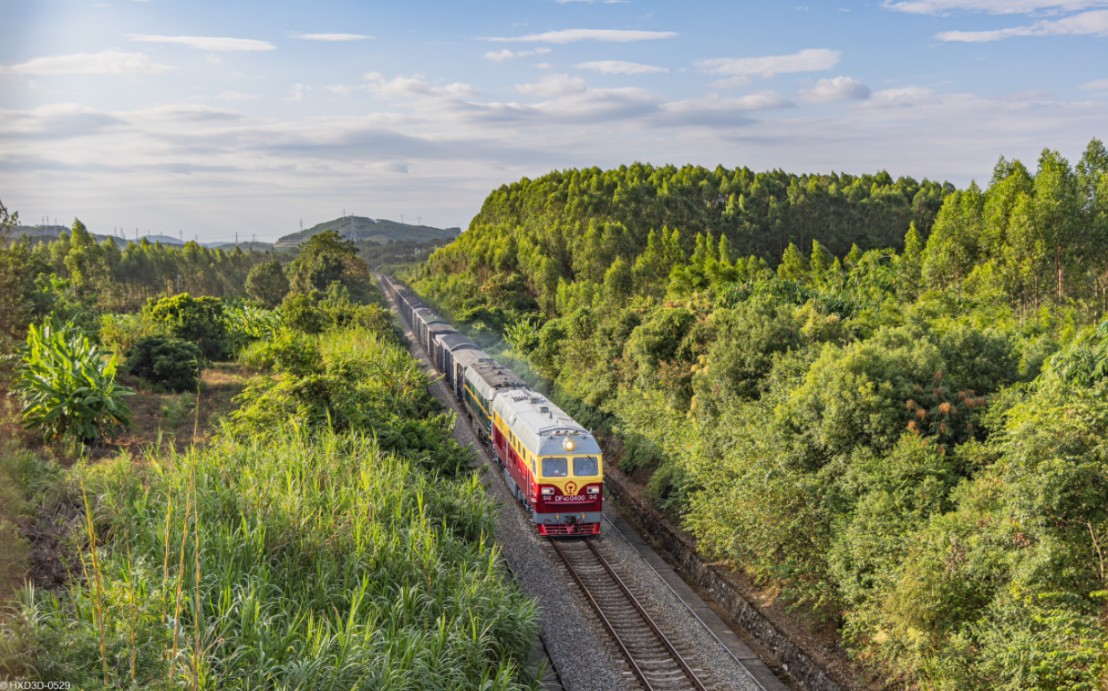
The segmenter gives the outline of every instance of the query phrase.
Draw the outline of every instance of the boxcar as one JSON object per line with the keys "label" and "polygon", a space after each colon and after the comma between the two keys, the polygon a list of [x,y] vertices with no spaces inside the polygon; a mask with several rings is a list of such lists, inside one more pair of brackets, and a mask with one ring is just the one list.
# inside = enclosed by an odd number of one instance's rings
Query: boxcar
{"label": "boxcar", "polygon": [[452,390],[456,390],[455,383],[456,376],[454,359],[457,353],[479,349],[477,345],[465,335],[455,331],[451,333],[439,333],[436,337],[436,350],[438,355],[436,366],[442,372],[447,383]]}

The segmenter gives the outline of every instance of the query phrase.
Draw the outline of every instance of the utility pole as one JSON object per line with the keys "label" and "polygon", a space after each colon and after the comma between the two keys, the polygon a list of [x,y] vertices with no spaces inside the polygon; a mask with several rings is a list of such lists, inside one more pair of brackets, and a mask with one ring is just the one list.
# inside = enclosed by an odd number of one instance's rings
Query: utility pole
{"label": "utility pole", "polygon": [[400,220],[403,225],[404,222],[405,214],[401,213],[400,216]]}
{"label": "utility pole", "polygon": [[417,216],[417,226],[423,225],[422,224],[422,220],[421,216]]}

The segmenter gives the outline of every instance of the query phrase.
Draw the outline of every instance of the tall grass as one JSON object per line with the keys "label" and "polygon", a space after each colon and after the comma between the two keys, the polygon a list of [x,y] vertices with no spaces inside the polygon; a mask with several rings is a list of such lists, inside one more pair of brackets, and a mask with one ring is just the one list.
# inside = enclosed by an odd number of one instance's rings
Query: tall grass
{"label": "tall grass", "polygon": [[[76,688],[235,688],[500,689],[535,688],[534,671],[525,667],[537,631],[535,606],[506,577],[490,537],[495,511],[476,476],[455,458],[442,464],[440,456],[460,456],[448,435],[449,425],[430,399],[420,368],[394,343],[354,328],[322,338],[323,380],[284,374],[261,382],[244,402],[252,410],[204,449],[157,451],[138,461],[125,457],[72,469],[72,481],[87,492],[86,519],[80,546],[85,574],[64,592],[42,593],[27,589],[13,637],[40,678],[71,681]],[[279,406],[285,387],[302,387],[313,380],[347,387],[328,392],[325,404],[344,417],[344,423],[289,418]]]}
{"label": "tall grass", "polygon": [[325,688],[518,688],[527,684],[523,664],[536,631],[534,606],[505,579],[488,536],[493,512],[475,478],[443,483],[415,469],[409,461],[383,452],[372,438],[358,434],[288,432],[277,442],[225,440],[199,453],[147,459],[140,473],[126,458],[84,470],[90,495],[89,532],[97,540],[89,575],[64,594],[36,593],[27,602],[26,617],[35,622],[32,655],[41,678],[70,680],[82,688],[169,684],[201,688],[250,687]]}

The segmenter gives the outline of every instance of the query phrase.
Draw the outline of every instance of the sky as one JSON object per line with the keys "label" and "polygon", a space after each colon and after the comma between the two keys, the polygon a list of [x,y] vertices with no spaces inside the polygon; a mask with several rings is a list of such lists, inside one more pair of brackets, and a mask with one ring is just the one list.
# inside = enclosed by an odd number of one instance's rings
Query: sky
{"label": "sky", "polygon": [[464,229],[491,190],[564,168],[611,167],[637,162],[809,173],[876,173],[986,185],[999,156],[1022,160],[1032,171],[1043,148],[1055,149],[1075,165],[1091,138],[1108,139],[1108,0],[889,0],[791,3],[756,0],[502,0],[406,1],[268,0],[0,0],[0,201],[26,224],[81,222],[101,234],[162,234],[206,241],[278,237],[347,214]]}

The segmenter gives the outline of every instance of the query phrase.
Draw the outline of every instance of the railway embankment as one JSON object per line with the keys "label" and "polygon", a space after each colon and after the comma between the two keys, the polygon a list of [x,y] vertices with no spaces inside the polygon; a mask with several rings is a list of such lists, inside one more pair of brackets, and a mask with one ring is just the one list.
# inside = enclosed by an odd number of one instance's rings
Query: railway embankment
{"label": "railway embankment", "polygon": [[857,687],[850,680],[825,668],[814,653],[808,650],[744,595],[721,568],[708,563],[697,553],[692,538],[678,529],[635,491],[631,480],[611,464],[606,468],[605,495],[616,503],[624,514],[667,560],[686,582],[711,597],[727,617],[747,634],[748,641],[762,657],[789,676],[795,684],[812,691],[838,691]]}

